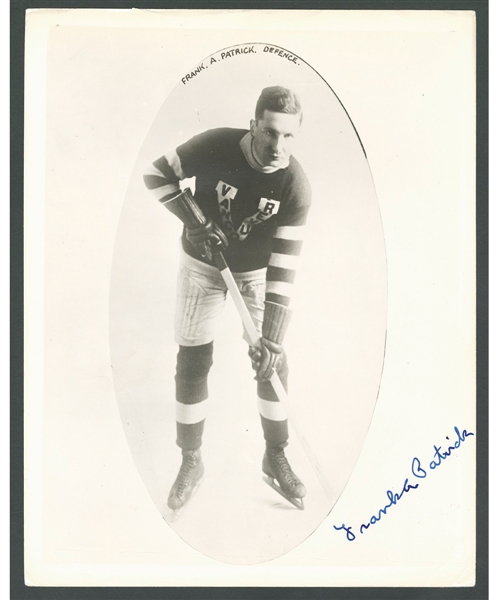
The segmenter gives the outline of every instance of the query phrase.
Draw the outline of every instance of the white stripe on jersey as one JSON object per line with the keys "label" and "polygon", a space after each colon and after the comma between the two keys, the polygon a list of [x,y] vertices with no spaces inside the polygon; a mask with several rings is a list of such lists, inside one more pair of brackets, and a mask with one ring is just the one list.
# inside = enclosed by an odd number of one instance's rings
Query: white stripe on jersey
{"label": "white stripe on jersey", "polygon": [[273,266],[277,267],[291,270],[295,270],[298,266],[299,256],[282,254],[278,253],[272,253],[269,260],[269,266]]}
{"label": "white stripe on jersey", "polygon": [[150,175],[160,177],[164,179],[165,179],[165,175],[153,164],[149,164],[146,169],[144,175]]}
{"label": "white stripe on jersey", "polygon": [[206,400],[195,404],[184,404],[177,401],[175,403],[176,422],[184,424],[194,424],[202,421],[207,417],[208,403]]}
{"label": "white stripe on jersey", "polygon": [[269,420],[276,421],[283,421],[287,419],[287,415],[283,405],[281,402],[277,402],[269,401],[258,398],[258,409],[261,416]]}
{"label": "white stripe on jersey", "polygon": [[279,281],[274,281],[268,280],[266,283],[266,293],[272,293],[288,297],[290,298],[292,294],[293,284],[283,282]]}
{"label": "white stripe on jersey", "polygon": [[171,150],[166,153],[165,157],[170,166],[173,170],[176,176],[181,180],[185,178],[186,176],[183,171],[180,159],[175,150]]}
{"label": "white stripe on jersey", "polygon": [[154,188],[149,190],[153,196],[156,200],[160,201],[166,196],[180,190],[178,183],[174,183],[170,184],[167,184],[163,186],[158,188]]}
{"label": "white stripe on jersey", "polygon": [[305,226],[279,226],[274,235],[275,238],[290,240],[295,241],[302,241],[304,238]]}

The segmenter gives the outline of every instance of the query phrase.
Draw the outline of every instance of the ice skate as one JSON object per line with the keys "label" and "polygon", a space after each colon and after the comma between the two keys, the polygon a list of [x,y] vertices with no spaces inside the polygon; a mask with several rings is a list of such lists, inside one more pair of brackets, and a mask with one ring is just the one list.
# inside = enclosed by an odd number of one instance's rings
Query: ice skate
{"label": "ice skate", "polygon": [[302,510],[304,509],[303,498],[306,494],[306,488],[300,480],[294,473],[290,466],[282,448],[281,447],[273,448],[267,447],[263,460],[262,469],[265,475],[263,480],[293,505]]}
{"label": "ice skate", "polygon": [[178,517],[195,492],[201,484],[204,472],[204,467],[199,450],[182,450],[183,460],[177,477],[171,489],[168,499],[168,507],[174,511],[174,518]]}

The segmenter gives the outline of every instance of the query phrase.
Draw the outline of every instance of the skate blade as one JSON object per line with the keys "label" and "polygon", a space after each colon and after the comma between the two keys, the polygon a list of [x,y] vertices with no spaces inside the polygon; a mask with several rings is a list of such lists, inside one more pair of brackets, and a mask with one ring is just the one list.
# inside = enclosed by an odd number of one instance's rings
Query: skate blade
{"label": "skate blade", "polygon": [[297,508],[304,511],[304,504],[302,498],[294,498],[286,495],[280,487],[275,481],[274,479],[264,474],[263,480],[273,489],[289,502]]}
{"label": "skate blade", "polygon": [[167,515],[163,515],[163,518],[167,523],[172,524],[176,522],[182,515],[185,511],[185,510],[192,501],[202,483],[203,483],[204,478],[203,476],[193,489],[190,495],[187,499],[183,506],[175,510],[169,509],[171,512]]}

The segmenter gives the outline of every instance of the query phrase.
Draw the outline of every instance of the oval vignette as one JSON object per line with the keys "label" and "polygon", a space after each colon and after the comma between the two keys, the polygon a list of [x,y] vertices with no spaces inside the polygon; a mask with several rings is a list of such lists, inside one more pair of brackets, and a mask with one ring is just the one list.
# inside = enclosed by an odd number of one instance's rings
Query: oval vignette
{"label": "oval vignette", "polygon": [[[387,273],[383,231],[375,190],[364,150],[348,114],[326,81],[306,62],[289,51],[270,52],[270,44],[242,44],[216,52],[194,67],[190,78],[180,81],[165,101],[153,123],[137,159],[124,202],[113,255],[110,298],[110,342],[116,396],[129,447],[144,484],[161,514],[182,539],[206,556],[228,563],[253,564],[277,558],[297,546],[321,524],[342,493],[360,454],[374,410],[383,368],[387,313]],[[294,154],[307,173],[314,196],[293,297],[293,319],[285,341],[290,364],[289,394],[302,435],[306,438],[333,490],[333,502],[327,498],[292,427],[286,452],[292,466],[307,487],[304,512],[297,510],[262,481],[261,464],[264,444],[257,407],[255,386],[239,319],[229,297],[215,340],[214,363],[209,377],[210,403],[202,449],[206,472],[204,482],[180,518],[173,522],[165,502],[180,465],[180,449],[175,445],[174,380],[177,347],[172,338],[181,223],[152,198],[141,178],[148,164],[196,134],[215,127],[249,127],[260,91],[269,85],[283,85],[299,92],[305,117]]]}

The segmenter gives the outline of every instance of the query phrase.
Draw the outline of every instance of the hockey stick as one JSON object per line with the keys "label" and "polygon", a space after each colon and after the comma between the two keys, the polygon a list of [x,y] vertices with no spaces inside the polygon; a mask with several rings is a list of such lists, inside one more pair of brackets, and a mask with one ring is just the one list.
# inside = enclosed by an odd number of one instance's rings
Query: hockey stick
{"label": "hockey stick", "polygon": [[[270,381],[279,400],[283,405],[288,418],[317,477],[330,503],[333,503],[334,499],[333,492],[327,478],[324,474],[315,455],[301,432],[286,391],[277,373],[273,370]],[[260,348],[260,336],[256,328],[246,305],[243,299],[232,274],[222,253],[216,248],[212,248],[213,259],[222,276],[242,320],[244,328],[251,341],[252,346]]]}
{"label": "hockey stick", "polygon": [[[213,259],[223,278],[242,320],[246,332],[250,339],[252,346],[260,349],[260,337],[225,259],[219,248],[221,244],[220,239],[217,244],[208,242],[212,248]],[[273,370],[270,381],[279,400],[283,404],[286,413],[309,461],[329,501],[333,504],[334,498],[331,487],[318,462],[312,450],[301,432],[294,414],[286,392],[277,373]],[[192,229],[207,225],[207,220],[193,197],[190,189],[186,188],[183,192],[180,192],[174,197],[162,202],[166,208],[180,219],[188,229]]]}

